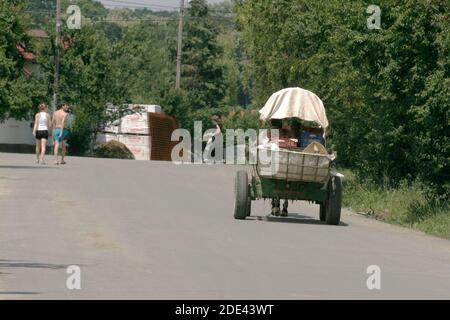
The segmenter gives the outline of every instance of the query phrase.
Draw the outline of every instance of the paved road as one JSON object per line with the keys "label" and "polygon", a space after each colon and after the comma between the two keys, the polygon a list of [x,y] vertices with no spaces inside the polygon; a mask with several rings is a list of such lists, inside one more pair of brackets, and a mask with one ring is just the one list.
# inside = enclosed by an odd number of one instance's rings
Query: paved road
{"label": "paved road", "polygon": [[[450,242],[375,221],[344,211],[341,226],[328,226],[318,221],[318,206],[302,203],[291,206],[290,218],[268,218],[269,202],[254,202],[251,219],[239,221],[232,219],[234,174],[237,168],[230,166],[174,166],[169,163],[70,158],[66,167],[33,165],[33,156],[1,153],[0,158],[0,299],[42,299],[46,298],[79,299],[117,298],[122,299],[223,299],[260,298],[264,299],[365,298],[450,298]],[[381,291],[371,291],[366,288],[366,267],[377,264],[381,269]],[[81,269],[81,290],[67,290],[66,285],[68,265],[78,265]]]}

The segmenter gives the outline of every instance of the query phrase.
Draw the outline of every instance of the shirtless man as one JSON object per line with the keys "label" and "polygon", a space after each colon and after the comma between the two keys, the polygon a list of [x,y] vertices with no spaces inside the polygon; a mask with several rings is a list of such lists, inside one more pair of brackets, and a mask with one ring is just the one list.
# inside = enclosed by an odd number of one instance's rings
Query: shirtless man
{"label": "shirtless man", "polygon": [[[66,151],[66,145],[65,141],[70,131],[65,127],[66,123],[66,119],[68,114],[66,111],[68,109],[68,105],[64,104],[58,106],[56,111],[54,112],[52,120],[53,132],[53,137],[55,145],[54,144],[55,163],[56,165],[61,164],[66,164],[64,159]],[[59,162],[58,155],[60,144],[62,149],[61,156],[61,162]]]}

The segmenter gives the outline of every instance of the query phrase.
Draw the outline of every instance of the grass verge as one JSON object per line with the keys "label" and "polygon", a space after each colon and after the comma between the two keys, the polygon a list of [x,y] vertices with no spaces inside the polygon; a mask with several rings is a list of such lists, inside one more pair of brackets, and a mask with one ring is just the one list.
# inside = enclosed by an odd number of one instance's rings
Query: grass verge
{"label": "grass verge", "polygon": [[359,181],[351,171],[347,170],[338,170],[345,175],[344,182],[344,188],[343,205],[350,208],[356,212],[386,222],[420,230],[429,234],[450,240],[450,203],[440,204],[431,204],[426,201],[419,183],[409,184],[403,184],[396,188],[388,187],[381,187]]}

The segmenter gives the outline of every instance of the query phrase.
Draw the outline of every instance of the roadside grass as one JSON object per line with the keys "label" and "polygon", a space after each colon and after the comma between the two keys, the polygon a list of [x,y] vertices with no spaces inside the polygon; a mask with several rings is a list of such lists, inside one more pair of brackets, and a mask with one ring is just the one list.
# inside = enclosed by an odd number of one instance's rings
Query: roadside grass
{"label": "roadside grass", "polygon": [[419,183],[408,184],[403,184],[396,188],[388,187],[381,187],[359,181],[353,173],[349,170],[338,170],[345,175],[344,182],[344,186],[343,205],[350,208],[357,213],[386,222],[420,230],[429,234],[443,238],[450,239],[450,204],[431,204],[427,202],[423,194]]}

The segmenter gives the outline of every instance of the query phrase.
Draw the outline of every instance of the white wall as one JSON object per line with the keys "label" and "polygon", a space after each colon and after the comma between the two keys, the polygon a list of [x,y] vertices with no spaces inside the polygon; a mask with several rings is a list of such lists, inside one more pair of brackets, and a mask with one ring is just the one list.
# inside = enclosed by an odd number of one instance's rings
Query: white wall
{"label": "white wall", "polygon": [[0,122],[0,144],[20,144],[33,145],[35,144],[35,140],[32,133],[31,121],[18,121],[14,119],[9,119],[4,122]]}

